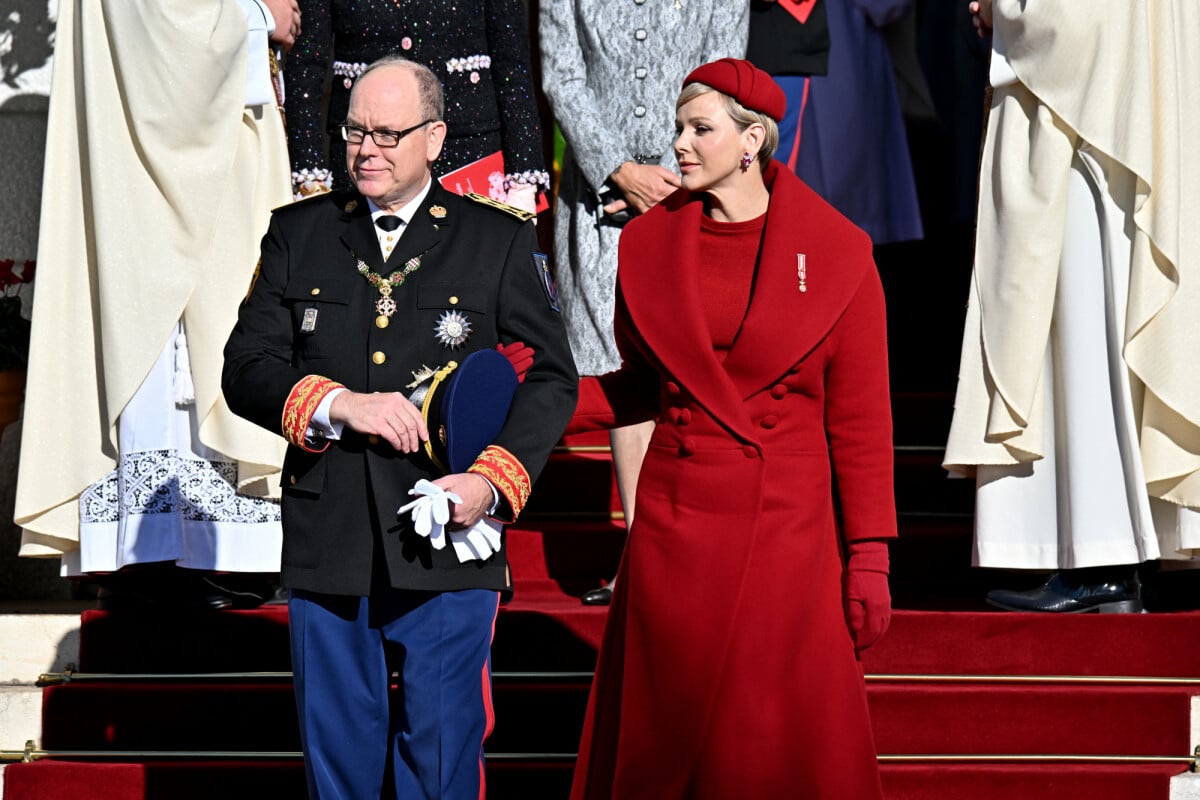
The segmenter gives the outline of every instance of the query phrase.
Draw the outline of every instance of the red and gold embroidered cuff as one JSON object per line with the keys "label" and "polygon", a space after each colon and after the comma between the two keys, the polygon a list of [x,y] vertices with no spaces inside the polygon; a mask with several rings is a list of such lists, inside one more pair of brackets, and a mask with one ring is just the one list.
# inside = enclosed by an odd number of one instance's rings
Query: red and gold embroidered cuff
{"label": "red and gold embroidered cuff", "polygon": [[321,448],[310,447],[307,442],[307,433],[313,415],[324,397],[335,389],[344,388],[342,384],[318,375],[308,375],[295,384],[285,402],[282,418],[282,433],[289,443],[309,452],[321,452],[330,446],[327,440]]}
{"label": "red and gold embroidered cuff", "polygon": [[497,445],[491,445],[482,452],[467,471],[480,474],[492,483],[508,503],[512,510],[513,522],[518,517],[527,502],[531,489],[531,482],[529,474],[522,464],[512,453]]}

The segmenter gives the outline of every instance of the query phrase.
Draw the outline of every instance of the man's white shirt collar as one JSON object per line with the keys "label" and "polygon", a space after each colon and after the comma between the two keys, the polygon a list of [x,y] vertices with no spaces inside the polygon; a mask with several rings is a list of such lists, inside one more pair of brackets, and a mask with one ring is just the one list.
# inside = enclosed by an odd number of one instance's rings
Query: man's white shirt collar
{"label": "man's white shirt collar", "polygon": [[[430,177],[415,197],[397,211],[394,215],[399,217],[405,227],[410,223],[412,218],[424,201],[432,186],[432,177]],[[371,214],[372,222],[388,213],[375,204],[371,199],[367,198],[368,206]]]}

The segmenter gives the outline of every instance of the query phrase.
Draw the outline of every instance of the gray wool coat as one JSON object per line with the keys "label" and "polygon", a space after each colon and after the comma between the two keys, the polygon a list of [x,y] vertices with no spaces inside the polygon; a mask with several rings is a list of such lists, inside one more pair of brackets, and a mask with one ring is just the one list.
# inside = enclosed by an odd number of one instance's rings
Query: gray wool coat
{"label": "gray wool coat", "polygon": [[744,57],[748,38],[749,3],[718,0],[543,0],[540,6],[539,29],[544,89],[567,144],[555,213],[555,264],[562,309],[577,367],[581,375],[600,375],[621,366],[612,332],[619,226],[603,218],[599,194],[607,177],[625,160],[655,163],[674,170],[675,101],[685,76],[698,65],[723,57]]}

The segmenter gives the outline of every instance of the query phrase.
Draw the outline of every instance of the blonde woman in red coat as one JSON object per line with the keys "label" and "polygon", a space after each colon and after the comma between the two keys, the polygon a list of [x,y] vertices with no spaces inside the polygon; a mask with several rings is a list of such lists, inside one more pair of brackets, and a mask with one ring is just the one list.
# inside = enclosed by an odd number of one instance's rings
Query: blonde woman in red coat
{"label": "blonde woman in red coat", "polygon": [[868,238],[772,158],[786,100],[769,76],[744,61],[723,58],[689,74],[677,104],[676,152],[684,187],[627,227],[620,241],[616,333],[624,360],[620,371],[583,382],[573,430],[583,431],[658,419],[638,485],[637,516],[628,540],[597,666],[572,792],[573,800],[787,798],[865,800],[882,795],[858,652],[880,638],[890,621],[887,539],[896,536],[884,301]]}

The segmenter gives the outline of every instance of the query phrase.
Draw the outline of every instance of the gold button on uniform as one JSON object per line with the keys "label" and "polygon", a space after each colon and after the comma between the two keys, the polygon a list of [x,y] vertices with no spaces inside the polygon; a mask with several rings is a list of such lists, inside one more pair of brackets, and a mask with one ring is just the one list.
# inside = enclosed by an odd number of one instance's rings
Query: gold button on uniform
{"label": "gold button on uniform", "polygon": [[457,305],[460,299],[456,296],[451,296],[448,301],[450,305]]}
{"label": "gold button on uniform", "polygon": [[290,475],[289,480],[290,484],[295,485],[297,481],[297,479],[295,475]]}
{"label": "gold button on uniform", "polygon": [[380,440],[377,435],[370,435],[367,437],[369,444],[374,445],[378,444]]}
{"label": "gold button on uniform", "polygon": [[312,296],[316,296],[320,294],[320,288],[313,288],[310,293]]}
{"label": "gold button on uniform", "polygon": [[382,365],[386,360],[386,354],[381,351],[377,351],[372,354],[372,361],[377,365]]}
{"label": "gold button on uniform", "polygon": [[376,317],[375,321],[375,325],[379,328],[383,329],[388,327],[389,323],[389,318],[386,316],[381,314]]}

